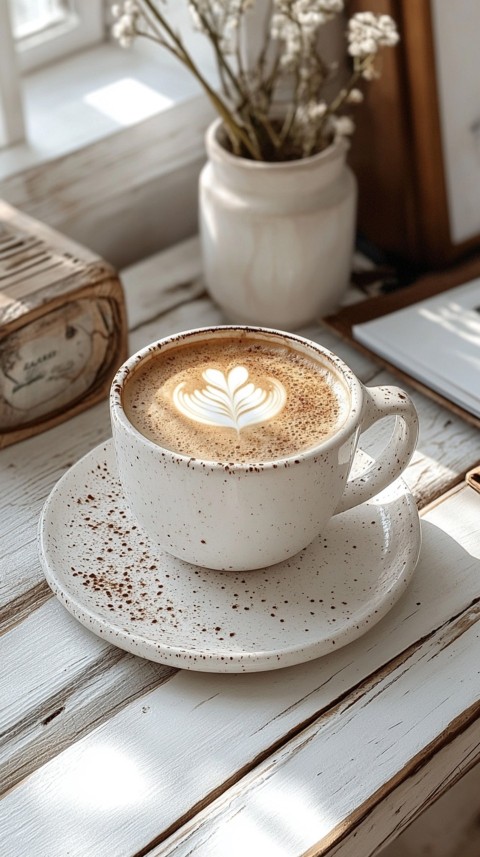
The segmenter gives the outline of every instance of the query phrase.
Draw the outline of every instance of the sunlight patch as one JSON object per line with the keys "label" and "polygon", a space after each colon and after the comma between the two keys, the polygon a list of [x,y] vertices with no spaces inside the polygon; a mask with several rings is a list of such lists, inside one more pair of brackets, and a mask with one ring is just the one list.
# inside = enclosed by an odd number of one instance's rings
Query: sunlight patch
{"label": "sunlight patch", "polygon": [[125,78],[102,87],[84,96],[83,101],[105,116],[111,119],[121,126],[128,126],[153,116],[172,104],[172,99],[159,93],[147,85],[132,78]]}

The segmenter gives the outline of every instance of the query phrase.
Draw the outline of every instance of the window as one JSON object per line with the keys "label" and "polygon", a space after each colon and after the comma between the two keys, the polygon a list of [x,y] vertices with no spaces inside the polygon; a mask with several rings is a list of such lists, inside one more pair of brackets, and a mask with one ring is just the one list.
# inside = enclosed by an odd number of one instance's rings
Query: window
{"label": "window", "polygon": [[[25,0],[0,0],[0,198],[59,229],[117,264],[123,265],[193,233],[195,228],[196,186],[199,169],[205,156],[203,133],[213,116],[213,109],[190,72],[167,52],[147,39],[139,39],[126,51],[110,38],[109,11],[111,0],[104,0],[103,8],[106,22],[99,42],[68,51],[66,56],[53,57],[53,43],[61,41],[62,23],[67,24],[73,8],[80,22],[82,9],[90,15],[98,0]],[[216,71],[214,56],[203,36],[193,30],[186,0],[169,0],[169,15],[173,25],[182,31],[205,76],[215,85]],[[22,51],[28,52],[28,42],[45,42],[48,61],[32,71],[15,73]],[[30,14],[20,14],[20,5]]]}
{"label": "window", "polygon": [[24,136],[20,75],[60,59],[86,47],[91,46],[104,39],[104,0],[7,0],[0,0],[0,147],[21,141]]}
{"label": "window", "polygon": [[103,0],[9,0],[10,7],[11,27],[18,57],[18,64],[22,72],[30,71],[70,53],[101,41],[104,37]]}

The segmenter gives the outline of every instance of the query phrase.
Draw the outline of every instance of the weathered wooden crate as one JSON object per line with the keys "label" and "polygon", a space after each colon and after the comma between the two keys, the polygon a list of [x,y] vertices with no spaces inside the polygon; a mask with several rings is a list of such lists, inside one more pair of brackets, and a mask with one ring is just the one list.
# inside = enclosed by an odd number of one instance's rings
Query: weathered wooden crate
{"label": "weathered wooden crate", "polygon": [[0,201],[0,448],[52,427],[97,402],[107,395],[114,372],[125,358],[127,347],[127,327],[123,289],[114,269],[95,254],[55,231]]}

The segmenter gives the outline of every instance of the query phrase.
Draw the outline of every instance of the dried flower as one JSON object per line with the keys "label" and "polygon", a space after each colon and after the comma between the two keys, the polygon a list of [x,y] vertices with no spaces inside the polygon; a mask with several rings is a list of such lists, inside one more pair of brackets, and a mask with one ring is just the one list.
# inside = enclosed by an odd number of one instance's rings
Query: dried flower
{"label": "dried flower", "polygon": [[374,66],[374,59],[380,48],[384,46],[393,46],[397,44],[399,37],[394,20],[388,15],[376,15],[370,12],[364,12],[353,15],[349,22],[347,35],[348,45],[348,52],[354,59],[356,69],[360,70],[364,79],[371,80],[379,76]]}
{"label": "dried flower", "polygon": [[364,98],[363,92],[357,88],[353,88],[346,97],[346,102],[350,104],[358,104],[363,102]]}
{"label": "dried flower", "polygon": [[125,0],[124,4],[114,4],[111,8],[112,16],[116,19],[112,29],[112,34],[119,42],[122,47],[130,47],[136,34],[136,22],[140,14],[139,4],[133,0]]}
{"label": "dried flower", "polygon": [[334,137],[351,135],[355,129],[351,118],[343,113],[345,106],[361,104],[364,95],[358,87],[359,81],[371,81],[380,76],[376,60],[380,48],[396,45],[399,39],[395,23],[390,16],[365,12],[352,15],[347,27],[347,54],[353,59],[353,70],[349,81],[338,87],[337,94],[327,100],[324,91],[328,81],[329,89],[338,72],[338,63],[327,63],[318,51],[320,29],[330,20],[343,12],[344,0],[271,0],[271,10],[262,44],[257,55],[247,65],[245,61],[245,22],[249,12],[262,0],[186,0],[195,27],[210,41],[218,67],[220,91],[213,89],[192,57],[183,39],[169,23],[168,4],[171,0],[125,0],[112,6],[113,35],[124,48],[130,46],[135,36],[147,36],[154,39],[188,68],[205,90],[221,118],[234,154],[259,160],[279,161],[307,157],[326,148]]}
{"label": "dried flower", "polygon": [[349,136],[353,134],[355,130],[355,126],[353,121],[350,117],[346,116],[339,117],[335,117],[332,119],[333,125],[335,131],[335,135],[340,137]]}
{"label": "dried flower", "polygon": [[270,33],[273,38],[284,42],[285,50],[281,58],[282,65],[286,68],[293,68],[301,55],[311,59],[314,48],[314,44],[320,27],[343,10],[343,0],[292,0],[274,0],[274,11],[272,15],[270,26]]}

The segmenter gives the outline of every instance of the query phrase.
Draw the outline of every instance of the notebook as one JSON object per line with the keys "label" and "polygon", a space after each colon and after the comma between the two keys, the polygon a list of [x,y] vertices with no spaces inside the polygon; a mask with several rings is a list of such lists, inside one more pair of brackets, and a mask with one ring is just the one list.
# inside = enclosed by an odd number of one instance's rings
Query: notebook
{"label": "notebook", "polygon": [[353,324],[351,329],[353,338],[366,347],[423,384],[450,400],[476,417],[480,419],[480,276],[462,285],[455,287],[363,323]]}

